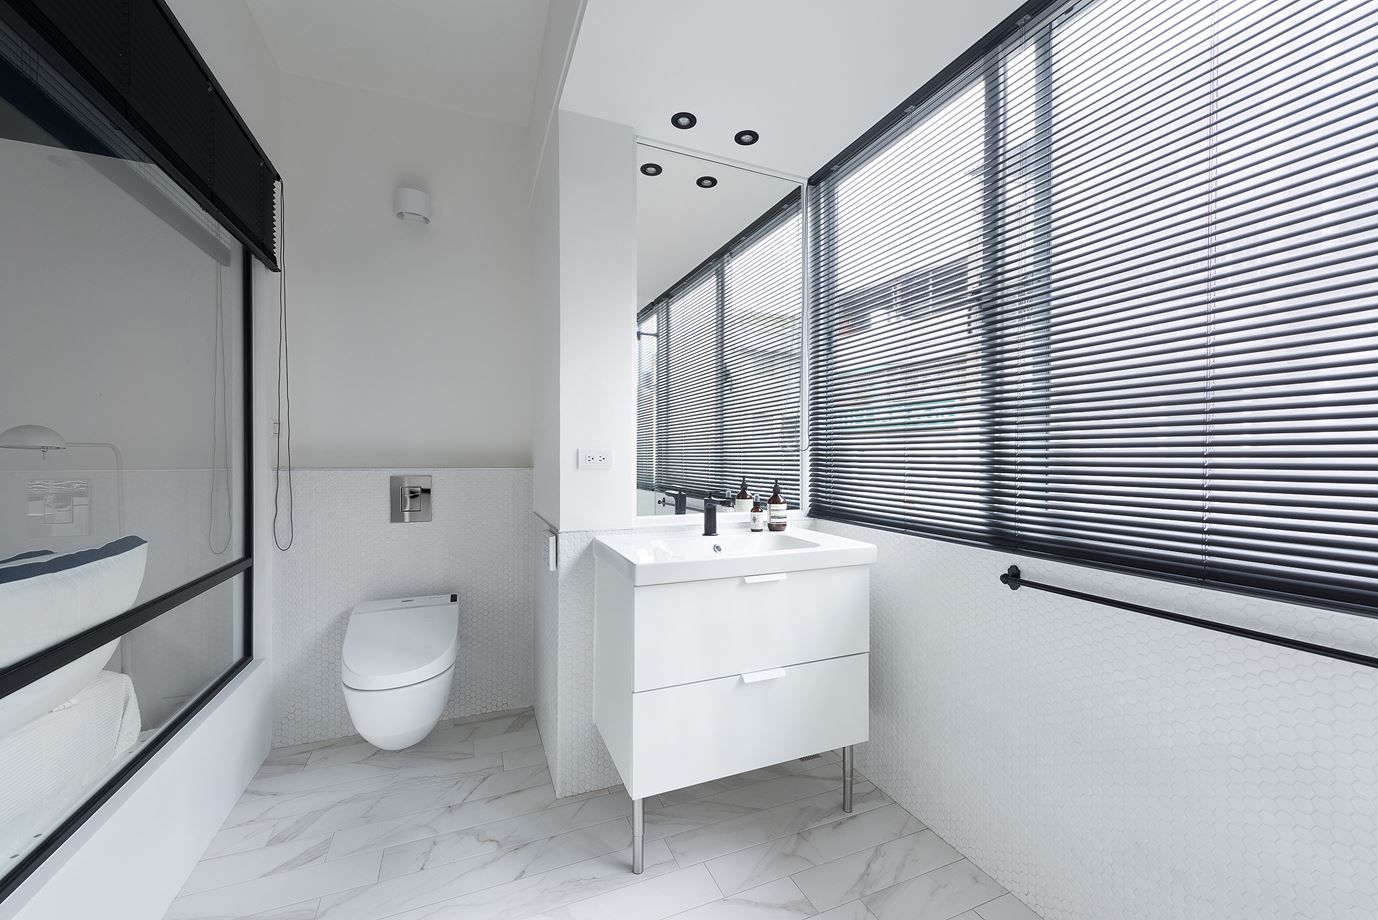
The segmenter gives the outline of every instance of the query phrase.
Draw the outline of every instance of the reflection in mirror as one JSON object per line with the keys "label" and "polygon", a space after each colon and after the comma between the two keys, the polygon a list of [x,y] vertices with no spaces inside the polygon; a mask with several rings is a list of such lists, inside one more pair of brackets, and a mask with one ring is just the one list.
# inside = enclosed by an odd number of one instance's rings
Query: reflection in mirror
{"label": "reflection in mirror", "polygon": [[9,871],[241,657],[243,646],[243,575],[207,588],[123,635],[112,635],[71,662],[49,653],[56,645],[170,592],[187,587],[244,556],[244,251],[221,226],[14,33],[0,34],[0,257],[4,282],[0,312],[0,670],[22,666],[0,694],[0,872]]}
{"label": "reflection in mirror", "polygon": [[637,467],[638,515],[681,514],[701,510],[708,494],[730,502],[746,482],[747,492],[765,502],[777,480],[789,507],[799,507],[800,492],[803,247],[799,183],[644,144],[638,149],[638,318]]}

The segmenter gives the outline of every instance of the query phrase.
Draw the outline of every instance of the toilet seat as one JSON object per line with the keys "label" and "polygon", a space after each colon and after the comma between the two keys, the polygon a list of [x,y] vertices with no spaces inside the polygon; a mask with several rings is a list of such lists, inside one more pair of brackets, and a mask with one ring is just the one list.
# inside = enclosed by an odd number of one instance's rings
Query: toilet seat
{"label": "toilet seat", "polygon": [[406,687],[436,677],[453,666],[457,653],[458,606],[455,594],[378,601],[359,605],[351,612],[345,636],[342,659],[342,682],[345,687],[356,690],[388,690]]}

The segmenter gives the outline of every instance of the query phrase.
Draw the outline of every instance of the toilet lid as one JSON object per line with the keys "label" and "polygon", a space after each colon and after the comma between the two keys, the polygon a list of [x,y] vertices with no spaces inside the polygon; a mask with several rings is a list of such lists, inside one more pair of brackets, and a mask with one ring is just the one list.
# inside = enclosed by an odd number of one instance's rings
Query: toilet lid
{"label": "toilet lid", "polygon": [[351,612],[345,636],[342,665],[342,681],[346,687],[359,690],[391,689],[411,685],[439,675],[454,664],[456,655],[459,612],[454,594],[428,597],[406,598],[361,604]]}

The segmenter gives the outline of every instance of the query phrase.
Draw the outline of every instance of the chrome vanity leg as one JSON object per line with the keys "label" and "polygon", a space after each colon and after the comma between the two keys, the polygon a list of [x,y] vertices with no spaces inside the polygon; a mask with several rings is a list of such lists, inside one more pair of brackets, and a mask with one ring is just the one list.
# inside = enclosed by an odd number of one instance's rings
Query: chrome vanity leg
{"label": "chrome vanity leg", "polygon": [[633,810],[632,815],[632,866],[634,874],[643,874],[643,859],[644,808],[642,799],[634,799],[632,803]]}
{"label": "chrome vanity leg", "polygon": [[853,809],[854,748],[851,744],[843,748],[842,759],[843,787],[843,811],[850,814]]}

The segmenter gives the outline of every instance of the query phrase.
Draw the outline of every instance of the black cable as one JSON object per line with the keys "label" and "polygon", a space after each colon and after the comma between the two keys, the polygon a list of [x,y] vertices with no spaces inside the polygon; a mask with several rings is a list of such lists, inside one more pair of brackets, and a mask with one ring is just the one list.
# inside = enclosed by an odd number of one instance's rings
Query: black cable
{"label": "black cable", "polygon": [[[285,203],[285,182],[280,191],[280,221],[281,237],[279,241],[280,265],[280,282],[277,397],[277,410],[278,428],[275,452],[273,534],[275,544],[280,551],[288,551],[295,539],[291,446],[290,353],[288,339],[287,277]],[[284,440],[286,445],[287,536],[285,545],[279,535],[280,495],[282,481]]]}

